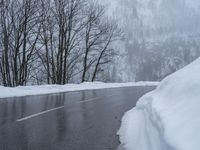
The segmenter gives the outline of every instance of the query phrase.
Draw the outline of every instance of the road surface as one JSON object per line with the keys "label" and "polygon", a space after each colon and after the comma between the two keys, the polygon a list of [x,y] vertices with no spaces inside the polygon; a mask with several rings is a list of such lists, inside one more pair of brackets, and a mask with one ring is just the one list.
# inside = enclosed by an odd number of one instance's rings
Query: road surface
{"label": "road surface", "polygon": [[55,94],[36,96],[30,96],[15,98],[10,98],[0,99],[0,150],[116,150],[119,144],[119,139],[116,133],[120,126],[122,115],[128,110],[135,106],[138,99],[144,94],[154,89],[156,87],[131,87],[127,88],[120,88],[85,91]]}

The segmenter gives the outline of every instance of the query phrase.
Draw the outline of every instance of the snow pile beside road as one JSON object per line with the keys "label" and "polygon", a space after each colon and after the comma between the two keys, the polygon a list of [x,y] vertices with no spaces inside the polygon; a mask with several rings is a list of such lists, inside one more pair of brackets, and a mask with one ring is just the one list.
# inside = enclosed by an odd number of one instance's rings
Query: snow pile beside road
{"label": "snow pile beside road", "polygon": [[122,125],[118,133],[120,135],[121,145],[119,149],[134,150],[199,150],[200,148],[200,83],[200,59],[197,59],[196,61],[179,71],[175,73],[163,80],[156,90],[152,92],[147,94],[140,99],[135,108],[126,113],[122,120]]}
{"label": "snow pile beside road", "polygon": [[14,97],[32,95],[48,94],[52,93],[67,92],[75,91],[88,90],[100,89],[111,88],[127,87],[138,86],[157,86],[158,84],[158,82],[137,82],[119,83],[109,83],[95,82],[91,83],[89,82],[85,82],[87,83],[77,84],[58,85],[50,85],[32,86],[23,86],[12,88],[11,88],[0,86],[0,98],[10,97]]}

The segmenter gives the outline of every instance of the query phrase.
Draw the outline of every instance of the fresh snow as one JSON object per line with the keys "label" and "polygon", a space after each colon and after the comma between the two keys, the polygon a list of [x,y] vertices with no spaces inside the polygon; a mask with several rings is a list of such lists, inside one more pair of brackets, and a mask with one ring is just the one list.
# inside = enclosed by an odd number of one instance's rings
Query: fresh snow
{"label": "fresh snow", "polygon": [[122,120],[122,125],[118,133],[120,136],[120,140],[122,144],[120,145],[119,149],[134,150],[199,150],[200,148],[200,83],[200,58],[191,64],[179,71],[171,75],[162,81],[155,91],[149,93],[142,97],[137,104],[137,106],[125,114]]}
{"label": "fresh snow", "polygon": [[21,86],[13,88],[6,87],[0,86],[0,98],[13,97],[25,96],[32,95],[37,95],[54,93],[65,92],[79,91],[86,90],[102,89],[109,88],[129,87],[136,86],[157,86],[158,84],[158,82],[137,82],[119,83],[107,83],[97,82],[89,83],[91,82],[88,82],[80,84],[75,84],[57,85],[50,85],[32,86]]}

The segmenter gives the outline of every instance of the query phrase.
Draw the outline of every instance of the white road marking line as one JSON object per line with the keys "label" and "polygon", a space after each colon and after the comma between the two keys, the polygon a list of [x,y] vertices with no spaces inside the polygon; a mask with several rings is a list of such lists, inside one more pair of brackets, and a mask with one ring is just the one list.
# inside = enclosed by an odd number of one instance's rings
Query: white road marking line
{"label": "white road marking line", "polygon": [[[66,106],[63,106],[59,107],[48,110],[38,113],[19,119],[15,121],[20,122],[36,117],[47,113],[48,113],[56,110],[64,108]],[[84,103],[97,100],[97,99],[101,99],[101,97],[94,97],[96,98],[92,98],[87,100],[76,102],[79,103]],[[118,94],[112,94],[114,95],[110,95],[103,97],[105,98],[120,95]]]}
{"label": "white road marking line", "polygon": [[96,97],[94,98],[89,99],[87,100],[79,101],[76,103],[84,103],[92,101],[94,101],[100,98],[101,97]]}
{"label": "white road marking line", "polygon": [[106,96],[104,97],[97,97],[86,100],[80,101],[76,103],[84,103],[94,101],[98,99],[106,98],[114,96],[118,96],[120,94],[113,94],[111,95]]}
{"label": "white road marking line", "polygon": [[24,121],[38,116],[51,112],[56,110],[64,108],[64,106],[60,106],[62,107],[58,107],[53,109],[48,110],[35,114],[29,116],[16,120],[18,122]]}

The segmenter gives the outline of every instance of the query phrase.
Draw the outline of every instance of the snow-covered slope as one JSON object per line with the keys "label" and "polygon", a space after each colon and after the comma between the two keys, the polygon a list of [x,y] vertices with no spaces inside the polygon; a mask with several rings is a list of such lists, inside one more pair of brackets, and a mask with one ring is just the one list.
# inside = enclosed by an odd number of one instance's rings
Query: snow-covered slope
{"label": "snow-covered slope", "polygon": [[50,93],[68,92],[74,91],[91,90],[98,89],[115,88],[125,87],[140,86],[157,86],[159,82],[155,82],[145,81],[143,82],[137,82],[119,83],[110,83],[96,82],[90,83],[92,82],[88,82],[80,84],[75,84],[57,85],[50,85],[32,86],[21,86],[13,88],[6,87],[0,86],[0,98],[11,97],[15,97],[31,95],[52,94]]}
{"label": "snow-covered slope", "polygon": [[162,81],[155,91],[149,93],[141,98],[137,104],[137,106],[125,114],[123,118],[121,128],[118,133],[120,136],[121,146],[127,150],[199,150],[200,146],[200,81],[200,58],[191,64],[179,71],[171,75]]}
{"label": "snow-covered slope", "polygon": [[119,58],[117,58],[114,64],[116,74],[112,72],[113,76],[117,75],[116,81],[129,81],[152,80],[159,80],[181,68],[188,64],[198,57],[200,56],[200,8],[200,0],[97,0],[105,5],[109,15],[114,16],[118,22],[126,38],[123,42],[118,42],[120,46],[116,45],[120,48]]}

